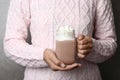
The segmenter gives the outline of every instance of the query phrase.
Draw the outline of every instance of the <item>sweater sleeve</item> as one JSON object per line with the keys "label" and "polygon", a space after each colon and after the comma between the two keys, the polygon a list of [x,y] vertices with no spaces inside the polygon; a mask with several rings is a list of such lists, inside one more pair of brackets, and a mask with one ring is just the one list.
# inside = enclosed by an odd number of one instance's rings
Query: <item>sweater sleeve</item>
{"label": "sweater sleeve", "polygon": [[97,1],[96,5],[97,7],[96,9],[95,26],[93,40],[93,49],[89,55],[88,53],[88,57],[87,55],[86,60],[96,63],[100,63],[110,58],[115,52],[117,46],[116,41],[116,35],[115,31],[114,20],[113,15],[112,8],[110,0],[95,0]]}
{"label": "sweater sleeve", "polygon": [[6,30],[4,40],[4,50],[6,54],[9,58],[13,60],[17,63],[23,66],[32,67],[46,67],[48,66],[43,59],[43,57],[44,49],[40,47],[32,45],[33,44],[29,44],[26,42],[27,36],[27,31],[30,24],[30,15],[29,0],[11,0],[10,5],[8,12],[8,16],[6,26]]}

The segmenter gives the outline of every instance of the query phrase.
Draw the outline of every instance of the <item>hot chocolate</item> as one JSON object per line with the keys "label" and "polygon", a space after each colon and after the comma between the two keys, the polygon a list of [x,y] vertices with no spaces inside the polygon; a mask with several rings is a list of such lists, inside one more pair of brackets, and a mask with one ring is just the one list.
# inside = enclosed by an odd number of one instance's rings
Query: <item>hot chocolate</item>
{"label": "hot chocolate", "polygon": [[56,38],[56,54],[58,58],[59,59],[65,63],[66,64],[71,64],[75,62],[76,48],[76,41],[74,35],[74,31],[71,27],[67,26],[62,26],[64,27],[60,27],[57,31]]}

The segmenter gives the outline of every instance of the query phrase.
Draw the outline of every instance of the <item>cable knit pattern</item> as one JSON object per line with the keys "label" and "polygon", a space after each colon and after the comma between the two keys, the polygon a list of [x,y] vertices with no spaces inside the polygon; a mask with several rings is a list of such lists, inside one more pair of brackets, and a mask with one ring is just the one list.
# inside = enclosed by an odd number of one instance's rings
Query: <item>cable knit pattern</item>
{"label": "cable knit pattern", "polygon": [[[116,35],[111,33],[115,33],[115,28],[113,27],[108,27],[110,26],[114,26],[113,20],[114,18],[113,19],[113,14],[112,12],[110,0],[100,0],[102,1],[98,1],[97,3],[98,7],[97,5],[96,18],[95,31],[94,38],[99,39],[97,40],[93,39],[94,47],[92,53],[86,57],[91,61],[96,63],[101,62],[102,62],[109,58],[114,54],[116,47],[117,47],[115,42],[116,40]],[[102,5],[104,6],[99,6]]]}
{"label": "cable knit pattern", "polygon": [[[80,30],[81,28],[82,27],[83,27],[83,28],[82,32],[85,36],[88,32],[91,32],[88,30],[92,28],[88,28],[90,23],[91,19],[89,15],[91,14],[90,11],[90,7],[89,9],[90,5],[89,6],[90,2],[89,0],[85,0],[81,2],[83,2],[83,4],[81,4],[81,8],[82,16],[81,16],[83,20],[81,20],[81,25]],[[87,27],[84,27],[82,26],[86,26]]]}
{"label": "cable knit pattern", "polygon": [[[74,21],[74,18],[75,18],[74,9],[75,8],[75,4],[76,4],[74,0],[58,0],[58,1],[56,1],[56,3],[55,3],[56,5],[55,5],[55,12],[54,12],[55,20],[57,25],[60,25],[61,26],[61,23],[62,25],[71,25],[71,23]],[[68,11],[66,12],[66,11]],[[64,17],[63,16],[64,16]],[[62,18],[63,17],[63,18]]]}
{"label": "cable knit pattern", "polygon": [[[25,73],[24,80],[101,80],[101,78],[98,67],[96,63],[99,63],[104,61],[110,58],[114,53],[117,47],[116,42],[115,25],[114,27],[113,15],[111,7],[111,3],[110,0],[23,0],[11,0],[10,6],[9,8],[7,22],[6,27],[6,31],[4,41],[4,50],[7,56],[14,61],[19,64],[26,67]],[[48,48],[55,50],[56,46],[55,43],[56,26],[66,26],[64,25],[68,25],[74,28],[76,37],[80,34],[85,34],[83,35],[91,36],[93,39],[93,49],[89,55],[84,59],[80,59],[77,61],[83,65],[81,68],[77,68],[69,71],[52,71],[43,59],[43,54],[45,49]],[[32,44],[28,44],[26,41],[27,37],[27,32],[28,28],[30,28],[31,36],[31,40]]]}

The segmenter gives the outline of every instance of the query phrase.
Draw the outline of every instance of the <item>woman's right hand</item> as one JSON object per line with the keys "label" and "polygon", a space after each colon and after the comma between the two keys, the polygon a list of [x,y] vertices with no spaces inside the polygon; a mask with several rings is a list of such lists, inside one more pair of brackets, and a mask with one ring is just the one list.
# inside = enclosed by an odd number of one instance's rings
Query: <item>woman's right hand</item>
{"label": "woman's right hand", "polygon": [[44,54],[44,58],[45,62],[49,65],[52,70],[57,71],[64,71],[73,69],[80,66],[82,65],[78,63],[74,63],[70,65],[66,65],[61,61],[57,58],[54,51],[50,49],[45,49]]}

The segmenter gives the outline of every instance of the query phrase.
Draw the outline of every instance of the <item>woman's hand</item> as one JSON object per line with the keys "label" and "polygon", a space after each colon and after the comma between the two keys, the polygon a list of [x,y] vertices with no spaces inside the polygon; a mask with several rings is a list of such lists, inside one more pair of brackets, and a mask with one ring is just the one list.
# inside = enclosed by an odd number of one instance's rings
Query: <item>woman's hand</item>
{"label": "woman's hand", "polygon": [[70,65],[66,65],[58,59],[57,58],[55,54],[55,52],[50,49],[46,49],[44,52],[44,59],[48,65],[49,65],[52,70],[57,71],[62,71],[71,70],[72,69],[80,66],[80,64],[76,63],[74,63]]}
{"label": "woman's hand", "polygon": [[84,58],[89,54],[92,49],[93,45],[92,42],[92,38],[87,36],[81,35],[79,35],[77,39],[77,43],[78,55],[79,58]]}

